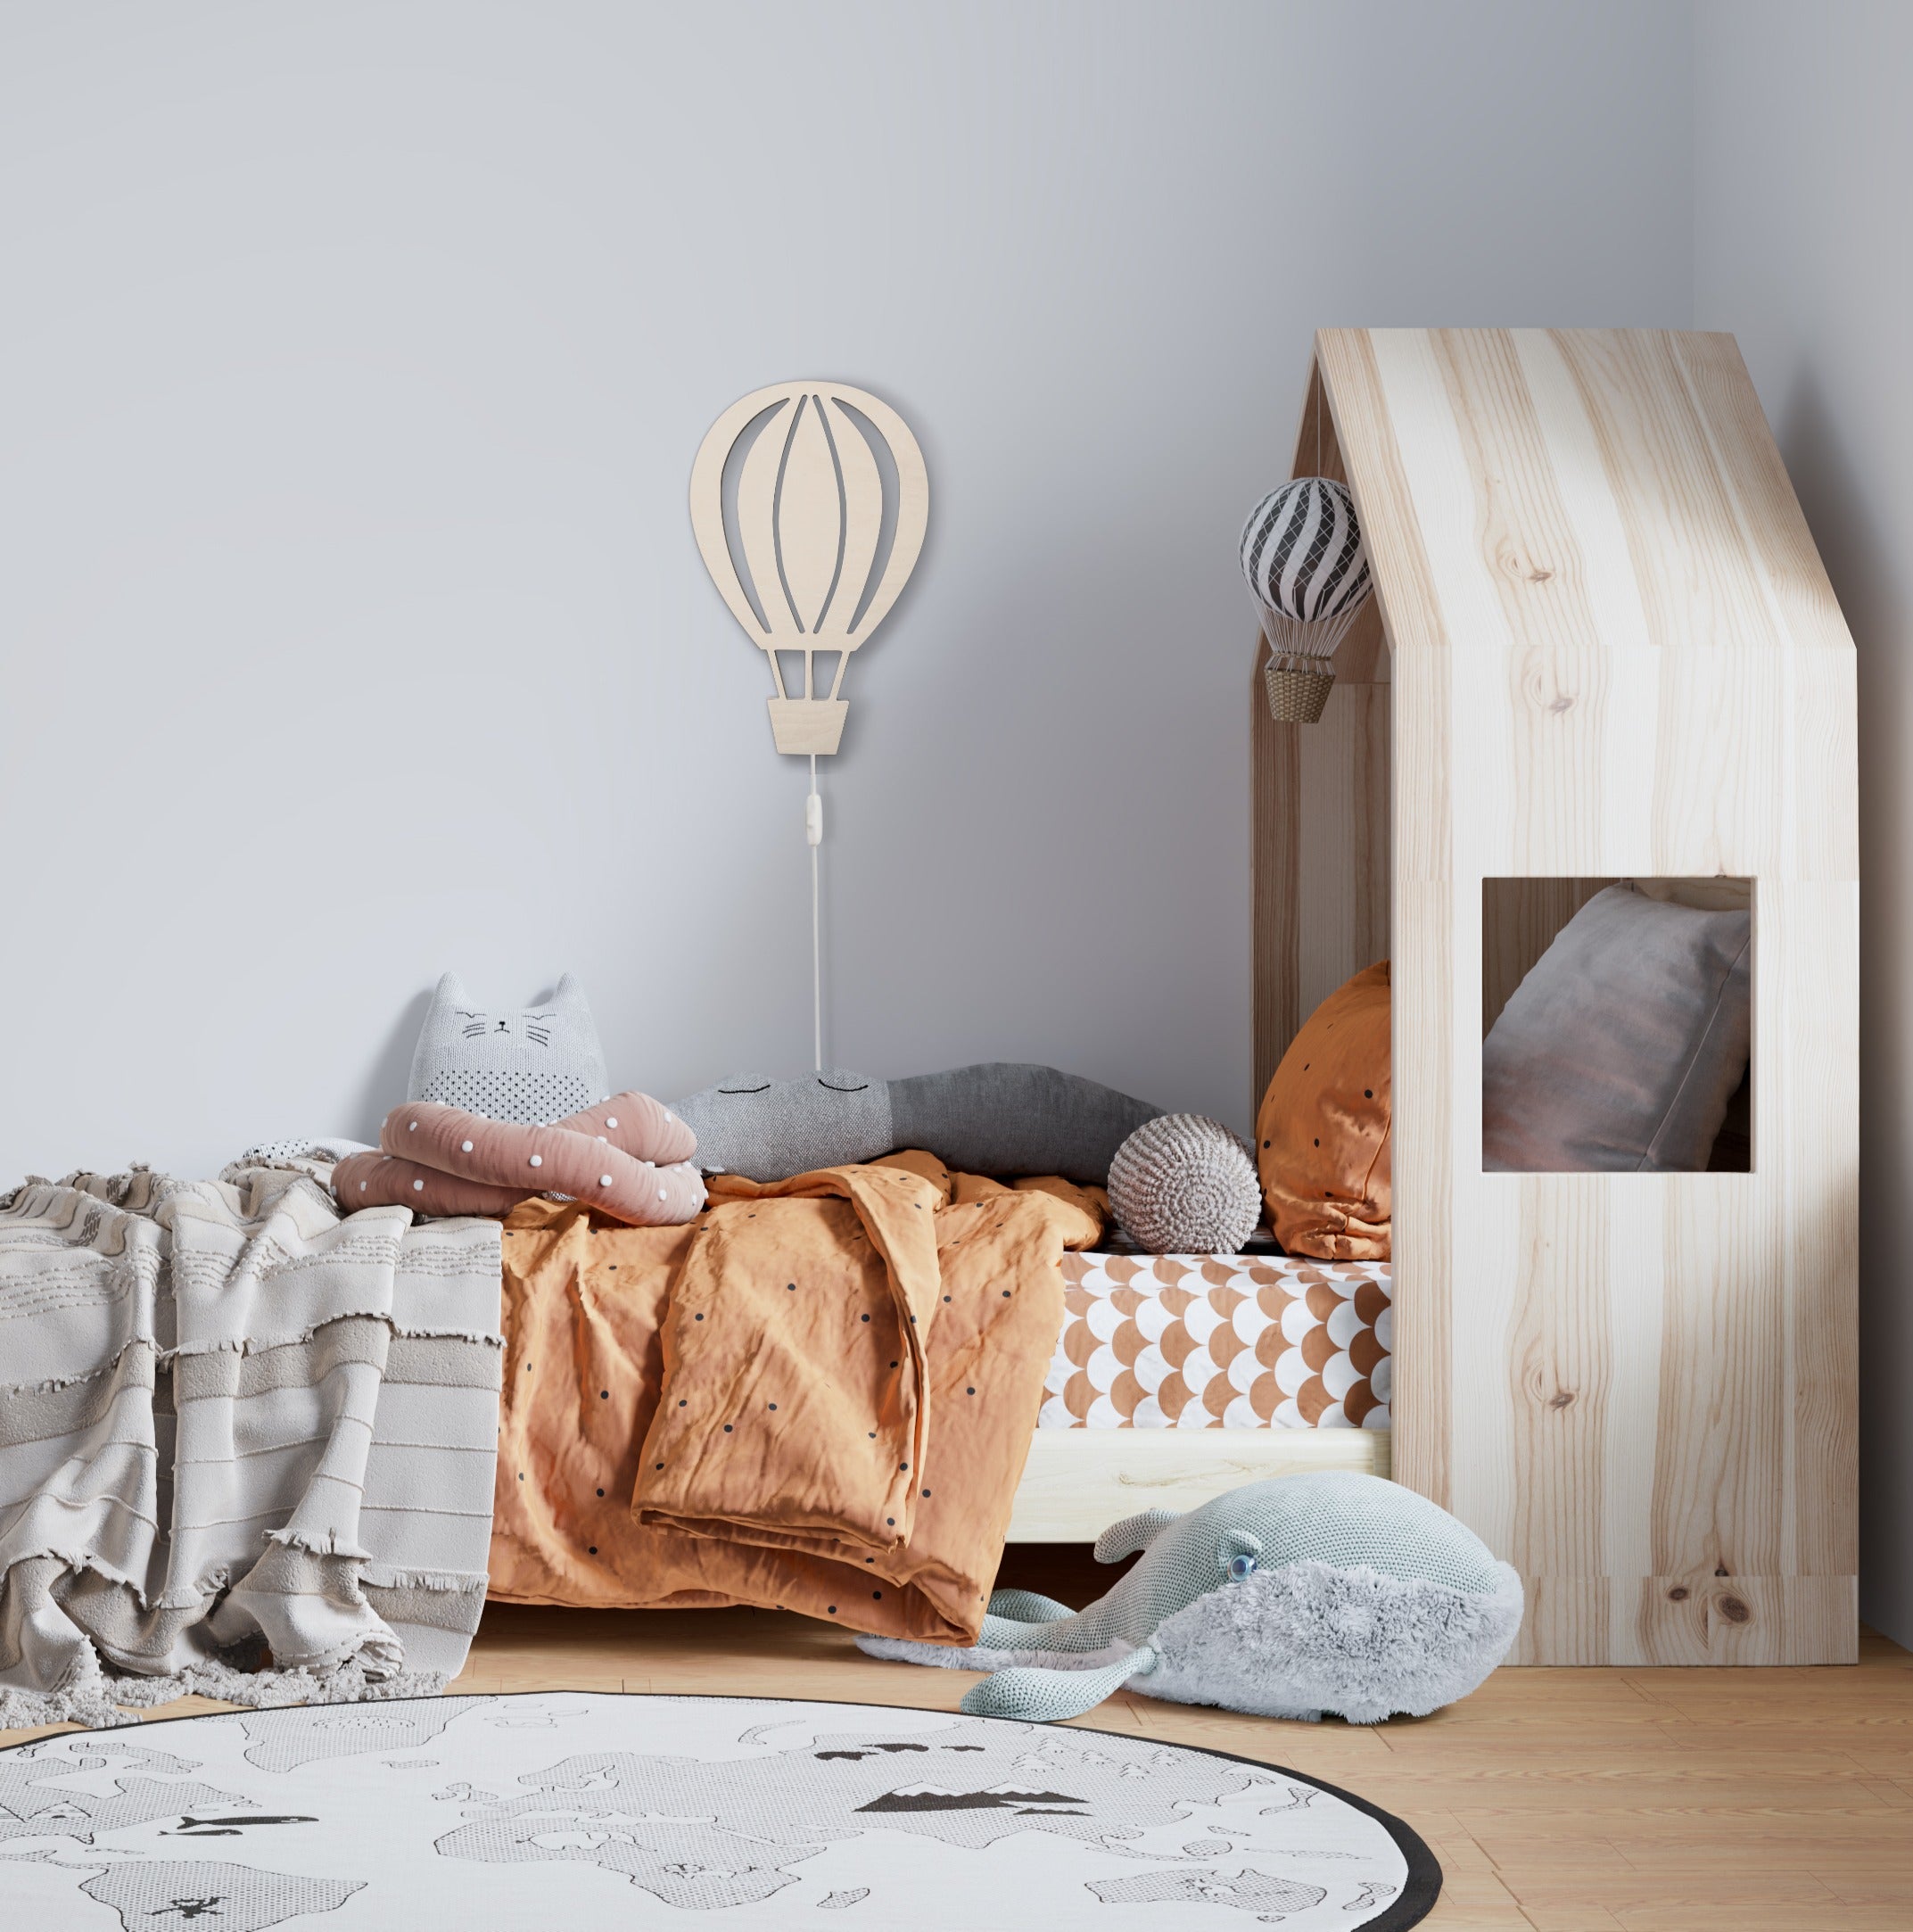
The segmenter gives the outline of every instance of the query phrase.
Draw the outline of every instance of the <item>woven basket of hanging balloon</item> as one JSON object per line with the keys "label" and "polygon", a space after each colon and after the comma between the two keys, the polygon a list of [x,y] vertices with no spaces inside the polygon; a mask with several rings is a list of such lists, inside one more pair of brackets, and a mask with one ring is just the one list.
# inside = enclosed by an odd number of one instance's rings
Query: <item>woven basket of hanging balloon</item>
{"label": "woven basket of hanging balloon", "polygon": [[1277,722],[1314,723],[1322,719],[1334,681],[1334,673],[1318,658],[1271,655],[1265,666],[1264,680],[1270,715]]}
{"label": "woven basket of hanging balloon", "polygon": [[1371,594],[1370,569],[1352,499],[1345,484],[1332,478],[1298,478],[1282,484],[1262,500],[1251,512],[1240,539],[1241,568],[1259,607],[1261,629],[1272,653],[1264,671],[1270,714],[1277,722],[1314,723],[1322,719],[1333,682],[1332,657]]}

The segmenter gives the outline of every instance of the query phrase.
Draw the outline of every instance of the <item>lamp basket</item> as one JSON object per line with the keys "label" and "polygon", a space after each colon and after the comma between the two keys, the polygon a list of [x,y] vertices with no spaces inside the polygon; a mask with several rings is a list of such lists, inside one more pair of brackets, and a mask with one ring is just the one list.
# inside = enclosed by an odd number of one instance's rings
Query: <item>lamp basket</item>
{"label": "lamp basket", "polygon": [[1264,680],[1270,715],[1278,722],[1313,724],[1322,719],[1335,677],[1328,660],[1303,656],[1272,655],[1264,667]]}

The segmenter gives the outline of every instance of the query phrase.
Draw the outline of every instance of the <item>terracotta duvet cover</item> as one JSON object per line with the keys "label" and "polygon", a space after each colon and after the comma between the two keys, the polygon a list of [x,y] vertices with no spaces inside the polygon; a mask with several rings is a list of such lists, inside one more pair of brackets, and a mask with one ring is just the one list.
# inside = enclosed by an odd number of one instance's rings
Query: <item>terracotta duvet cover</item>
{"label": "terracotta duvet cover", "polygon": [[949,1172],[930,1155],[902,1154],[872,1165],[829,1168],[768,1185],[718,1176],[705,1212],[680,1228],[619,1227],[577,1203],[528,1201],[507,1219],[504,1239],[504,1383],[490,1595],[506,1600],[613,1608],[749,1605],[795,1609],[864,1631],[961,1644],[976,1640],[1064,1313],[1061,1254],[1093,1245],[1104,1224],[1101,1193],[1051,1180],[1002,1185]]}

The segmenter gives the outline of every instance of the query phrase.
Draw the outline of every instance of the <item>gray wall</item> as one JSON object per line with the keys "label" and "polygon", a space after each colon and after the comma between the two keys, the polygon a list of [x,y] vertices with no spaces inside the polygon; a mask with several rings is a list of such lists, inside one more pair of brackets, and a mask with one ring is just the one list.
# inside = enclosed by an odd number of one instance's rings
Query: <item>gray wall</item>
{"label": "gray wall", "polygon": [[804,769],[770,748],[764,668],[710,588],[687,526],[686,477],[703,431],[745,389],[791,375],[834,375],[878,390],[917,427],[934,482],[931,541],[911,591],[848,678],[852,725],[828,782],[830,1057],[880,1075],[998,1056],[1046,1060],[1173,1105],[1249,1123],[1247,720],[1253,630],[1233,549],[1246,508],[1285,468],[1314,326],[1333,322],[1686,323],[1692,301],[1691,22],[1662,0],[1590,4],[758,5],[586,4],[43,4],[0,11],[0,830],[8,862],[0,983],[0,1176],[144,1160],[206,1172],[256,1137],[371,1129],[399,1096],[425,988],[449,965],[494,1003],[531,1000],[570,967],[594,1000],[615,1079],[673,1095],[733,1070],[801,1071],[810,1059]]}
{"label": "gray wall", "polygon": [[1781,0],[1710,0],[1696,14],[1696,320],[1737,334],[1858,644],[1860,736],[1862,921],[1861,1521],[1863,1618],[1908,1645],[1913,1636],[1913,1302],[1906,1285],[1913,1220],[1906,1178],[1913,1154],[1913,781],[1905,748],[1913,739],[1913,366],[1906,342],[1913,285],[1907,227],[1913,182],[1913,128],[1905,102],[1913,70],[1913,12],[1900,0],[1848,0],[1806,8]]}

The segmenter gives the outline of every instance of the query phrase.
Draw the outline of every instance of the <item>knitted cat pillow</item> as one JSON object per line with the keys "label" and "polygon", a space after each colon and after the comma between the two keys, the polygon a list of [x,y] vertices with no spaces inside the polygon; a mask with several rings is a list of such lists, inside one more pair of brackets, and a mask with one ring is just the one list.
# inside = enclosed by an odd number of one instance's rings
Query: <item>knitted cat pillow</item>
{"label": "knitted cat pillow", "polygon": [[406,1098],[458,1107],[495,1119],[532,1124],[553,1122],[608,1097],[609,1084],[597,1032],[582,991],[570,973],[562,977],[551,1002],[530,1011],[478,1009],[455,974],[446,973],[438,983],[413,1058]]}

